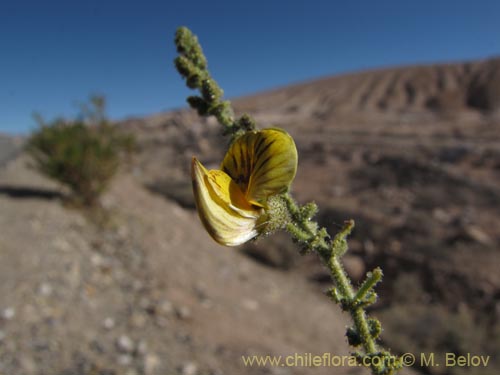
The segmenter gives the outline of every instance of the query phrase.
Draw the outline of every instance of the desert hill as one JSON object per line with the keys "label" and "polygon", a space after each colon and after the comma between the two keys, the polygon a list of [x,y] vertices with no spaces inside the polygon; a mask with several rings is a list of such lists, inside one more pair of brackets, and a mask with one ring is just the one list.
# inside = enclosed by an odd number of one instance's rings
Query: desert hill
{"label": "desert hill", "polygon": [[[103,200],[111,216],[100,222],[62,205],[59,188],[25,167],[26,157],[22,154],[0,166],[0,294],[0,373],[55,374],[278,374],[331,373],[333,369],[275,368],[243,367],[241,354],[348,353],[344,332],[347,319],[322,293],[330,282],[315,256],[298,256],[296,247],[281,234],[243,246],[240,250],[222,248],[212,242],[199,223],[191,195],[189,167],[193,154],[209,166],[217,167],[226,146],[213,119],[202,119],[188,109],[122,121],[120,126],[136,135],[140,149],[132,167],[121,174]],[[385,330],[383,340],[397,352],[472,352],[493,356],[487,369],[477,369],[477,375],[500,368],[496,354],[500,348],[500,278],[497,271],[500,264],[500,58],[474,62],[385,69],[333,77],[282,88],[232,101],[238,113],[248,112],[257,119],[260,127],[279,126],[293,134],[299,150],[299,169],[292,191],[300,202],[315,200],[320,206],[319,220],[334,234],[345,219],[354,218],[357,225],[346,260],[348,270],[356,280],[377,264],[384,268],[385,278],[373,313],[381,319]],[[365,373],[357,368],[335,368],[336,373]],[[439,368],[426,368],[423,372],[440,374]],[[450,368],[448,373],[459,374],[461,369]]]}
{"label": "desert hill", "polygon": [[238,102],[244,111],[302,112],[306,109],[320,118],[326,118],[330,115],[363,111],[384,111],[400,113],[419,113],[431,111],[440,112],[470,111],[495,112],[500,108],[500,58],[459,64],[442,64],[423,66],[403,67],[361,72],[327,78],[305,83],[242,99]]}

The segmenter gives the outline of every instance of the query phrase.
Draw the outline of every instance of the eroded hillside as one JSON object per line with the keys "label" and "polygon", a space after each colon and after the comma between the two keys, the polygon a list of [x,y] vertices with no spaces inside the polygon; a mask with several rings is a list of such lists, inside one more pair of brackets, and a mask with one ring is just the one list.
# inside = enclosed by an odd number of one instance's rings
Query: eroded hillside
{"label": "eroded hillside", "polygon": [[[103,201],[110,215],[103,221],[66,207],[60,197],[66,192],[26,167],[26,157],[12,152],[0,170],[0,373],[53,374],[304,374],[304,368],[273,368],[243,367],[241,354],[348,353],[344,333],[347,319],[322,293],[330,285],[328,275],[314,256],[301,257],[286,236],[278,235],[246,245],[239,250],[220,248],[205,234],[194,210],[188,166],[194,154],[205,164],[216,168],[226,147],[214,119],[201,119],[191,111],[181,110],[122,122],[120,126],[137,135],[139,152],[129,171],[125,169]],[[299,151],[299,170],[293,186],[294,196],[301,202],[315,200],[321,208],[317,219],[334,234],[344,220],[354,218],[357,224],[345,262],[353,278],[358,281],[366,271],[380,264],[386,275],[373,313],[383,321],[385,342],[397,352],[472,352],[492,356],[488,371],[497,371],[500,330],[500,254],[500,59],[466,63],[390,69],[333,77],[284,88],[233,101],[238,113],[247,112],[257,119],[260,127],[281,126],[294,135]],[[336,373],[363,373],[357,368],[336,368]],[[319,368],[314,373],[331,373],[331,369]],[[441,374],[438,367],[422,371]],[[450,368],[452,374],[461,373],[459,368]]]}

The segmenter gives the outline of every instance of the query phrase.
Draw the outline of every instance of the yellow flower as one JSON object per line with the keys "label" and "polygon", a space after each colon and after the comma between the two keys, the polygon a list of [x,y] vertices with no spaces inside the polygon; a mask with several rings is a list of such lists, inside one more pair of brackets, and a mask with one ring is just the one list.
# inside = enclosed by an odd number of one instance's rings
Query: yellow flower
{"label": "yellow flower", "polygon": [[275,128],[271,128],[258,131],[248,132],[234,141],[226,154],[219,170],[208,170],[194,157],[192,161],[192,176],[194,196],[201,221],[212,238],[220,244],[228,246],[237,246],[255,237],[264,230],[262,221],[258,221],[267,210],[267,202],[270,197],[287,191],[296,173],[297,165],[297,152],[295,144],[291,136],[283,130]]}

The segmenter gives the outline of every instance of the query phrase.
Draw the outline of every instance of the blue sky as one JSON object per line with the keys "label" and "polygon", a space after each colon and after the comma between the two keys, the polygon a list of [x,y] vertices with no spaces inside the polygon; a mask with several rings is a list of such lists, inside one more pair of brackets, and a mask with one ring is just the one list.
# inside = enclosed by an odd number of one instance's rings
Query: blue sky
{"label": "blue sky", "polygon": [[459,61],[500,55],[500,1],[400,1],[271,1],[126,1],[73,1],[39,1],[7,0],[0,3],[0,132],[25,133],[36,126],[31,116],[35,110],[49,120],[59,115],[74,116],[78,111],[78,103],[84,102],[92,92],[105,95],[108,102],[108,114],[114,119],[151,114],[185,106],[185,97],[190,93],[174,69],[172,61],[175,56],[173,37],[177,26],[186,25],[198,35],[208,59],[211,73],[224,89],[227,98],[236,97],[318,77],[371,68],[419,63]]}

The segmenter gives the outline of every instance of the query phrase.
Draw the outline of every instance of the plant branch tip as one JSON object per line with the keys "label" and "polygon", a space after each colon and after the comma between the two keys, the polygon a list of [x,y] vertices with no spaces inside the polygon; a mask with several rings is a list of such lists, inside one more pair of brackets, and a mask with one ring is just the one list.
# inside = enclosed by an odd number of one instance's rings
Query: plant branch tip
{"label": "plant branch tip", "polygon": [[[346,333],[350,346],[363,348],[356,355],[360,363],[369,367],[373,375],[386,375],[395,373],[401,366],[394,355],[379,349],[377,343],[382,327],[378,320],[367,316],[366,308],[376,302],[377,295],[374,289],[384,276],[379,266],[369,273],[356,291],[342,263],[342,256],[348,249],[347,238],[356,226],[353,219],[345,221],[340,231],[332,238],[325,229],[312,219],[318,213],[318,206],[312,202],[300,206],[287,190],[295,174],[296,164],[289,166],[289,172],[282,168],[268,169],[262,180],[274,188],[272,195],[258,193],[272,191],[263,185],[254,190],[245,181],[254,181],[248,177],[259,174],[249,166],[256,155],[262,156],[266,152],[255,152],[258,142],[265,143],[266,138],[275,138],[269,132],[272,128],[257,131],[257,124],[251,116],[244,114],[236,120],[230,102],[222,100],[223,91],[207,70],[207,61],[196,36],[187,27],[178,27],[175,37],[175,41],[179,55],[175,61],[176,67],[188,87],[198,90],[198,95],[188,97],[188,104],[202,116],[214,116],[224,129],[222,134],[231,136],[231,145],[222,166],[222,170],[208,171],[199,163],[195,163],[193,185],[200,217],[208,232],[220,243],[227,245],[238,244],[260,235],[267,235],[275,230],[284,229],[289,233],[295,243],[299,244],[301,253],[315,252],[330,271],[334,285],[326,294],[351,316],[354,324]],[[282,155],[293,154],[291,147],[292,139],[289,145],[269,154],[266,161],[277,166],[283,165],[279,158],[288,159]],[[380,357],[379,366],[365,359]],[[239,225],[238,231],[230,226],[235,223]],[[242,232],[241,227],[245,227],[247,232]],[[280,139],[288,139],[279,134]],[[274,178],[276,185],[271,184]]]}

